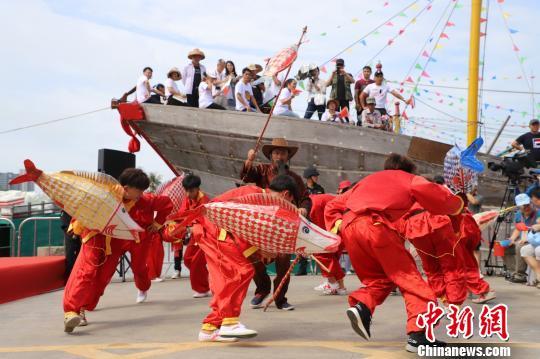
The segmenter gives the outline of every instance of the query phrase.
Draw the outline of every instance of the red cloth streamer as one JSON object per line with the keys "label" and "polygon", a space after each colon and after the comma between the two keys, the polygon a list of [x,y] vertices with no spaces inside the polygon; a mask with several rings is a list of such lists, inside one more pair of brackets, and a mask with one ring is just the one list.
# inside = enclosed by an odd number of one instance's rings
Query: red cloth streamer
{"label": "red cloth streamer", "polygon": [[131,137],[128,146],[128,152],[133,153],[140,151],[140,141],[136,137],[136,135],[133,131],[128,121],[140,121],[145,119],[143,110],[141,106],[136,102],[130,103],[122,103],[118,105],[118,110],[120,114],[120,122],[123,129],[127,135]]}

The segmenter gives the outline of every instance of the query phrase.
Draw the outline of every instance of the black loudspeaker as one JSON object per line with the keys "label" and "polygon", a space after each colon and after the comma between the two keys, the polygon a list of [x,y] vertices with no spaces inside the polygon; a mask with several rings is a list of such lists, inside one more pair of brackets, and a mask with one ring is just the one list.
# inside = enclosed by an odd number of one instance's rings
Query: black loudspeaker
{"label": "black loudspeaker", "polygon": [[0,257],[9,257],[10,255],[11,233],[11,229],[9,226],[5,225],[0,225]]}
{"label": "black loudspeaker", "polygon": [[131,153],[116,150],[106,149],[100,149],[98,153],[98,171],[108,174],[117,179],[118,179],[121,173],[127,168],[134,168],[136,165],[136,156]]}

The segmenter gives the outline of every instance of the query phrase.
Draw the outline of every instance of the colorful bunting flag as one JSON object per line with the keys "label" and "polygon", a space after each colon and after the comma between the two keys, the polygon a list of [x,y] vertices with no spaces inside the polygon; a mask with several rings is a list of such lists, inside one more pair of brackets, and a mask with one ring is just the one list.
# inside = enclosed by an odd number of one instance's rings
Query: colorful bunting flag
{"label": "colorful bunting flag", "polygon": [[423,69],[421,65],[417,63],[415,66],[416,69],[418,69],[422,70]]}
{"label": "colorful bunting flag", "polygon": [[509,29],[510,33],[513,34],[518,33],[518,30],[513,29]]}
{"label": "colorful bunting flag", "polygon": [[326,36],[327,34],[328,33],[324,32],[319,35],[321,36]]}
{"label": "colorful bunting flag", "polygon": [[448,21],[450,22],[447,22],[446,26],[449,27],[455,26],[455,23]]}
{"label": "colorful bunting flag", "polygon": [[424,77],[430,78],[429,74],[425,71],[422,71],[421,76]]}
{"label": "colorful bunting flag", "polygon": [[526,59],[527,58],[523,56],[519,58],[520,63],[523,64]]}
{"label": "colorful bunting flag", "polygon": [[447,38],[448,39],[449,38],[447,34],[445,33],[441,33],[440,38]]}
{"label": "colorful bunting flag", "polygon": [[352,23],[357,23],[359,21],[358,18],[354,18],[350,21],[352,21]]}
{"label": "colorful bunting flag", "polygon": [[360,43],[365,46],[367,46],[367,44],[366,40],[361,40]]}
{"label": "colorful bunting flag", "polygon": [[299,87],[303,90],[305,90],[305,88],[304,81],[300,81],[299,83]]}
{"label": "colorful bunting flag", "polygon": [[393,26],[393,23],[390,21],[385,24],[388,26]]}
{"label": "colorful bunting flag", "polygon": [[326,73],[327,73],[327,70],[325,66],[324,65],[320,68],[321,72]]}
{"label": "colorful bunting flag", "polygon": [[427,51],[424,50],[422,54],[422,56],[426,57],[430,57]]}
{"label": "colorful bunting flag", "polygon": [[503,15],[504,18],[507,19],[511,16],[508,12],[504,12]]}
{"label": "colorful bunting flag", "polygon": [[514,51],[518,52],[519,50],[519,49],[514,43],[513,46],[513,51]]}
{"label": "colorful bunting flag", "polygon": [[406,80],[405,81],[407,82],[414,83],[414,81],[411,76],[408,76]]}

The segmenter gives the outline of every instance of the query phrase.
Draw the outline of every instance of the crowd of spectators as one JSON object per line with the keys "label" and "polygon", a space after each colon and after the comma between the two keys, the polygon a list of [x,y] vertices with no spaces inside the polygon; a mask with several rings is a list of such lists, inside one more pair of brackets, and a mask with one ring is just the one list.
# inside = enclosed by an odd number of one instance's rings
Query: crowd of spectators
{"label": "crowd of spectators", "polygon": [[[284,71],[270,78],[262,76],[263,67],[258,64],[249,64],[238,73],[234,63],[230,60],[219,59],[214,69],[209,70],[201,63],[205,58],[204,52],[197,48],[188,53],[189,63],[181,70],[175,67],[170,69],[164,85],[160,83],[152,87],[150,81],[153,75],[152,68],[146,67],[132,90],[124,94],[121,101],[126,101],[128,95],[136,91],[136,102],[143,103],[164,104],[174,106],[186,106],[210,109],[269,113],[275,100],[274,115],[301,118],[293,109],[292,104],[302,91],[297,88],[299,81],[304,81],[307,98],[307,106],[303,119],[311,119],[316,112],[318,121],[346,124],[353,124],[388,131],[392,131],[392,122],[386,109],[387,95],[390,94],[402,101],[409,103],[399,93],[386,84],[380,63],[373,77],[371,66],[365,66],[359,79],[355,81],[353,75],[346,71],[344,59],[336,59],[336,69],[331,72],[328,79],[320,78],[321,70],[315,65],[309,65],[302,76],[298,75],[294,78],[285,78]],[[349,107],[355,102],[356,120],[350,119]]]}

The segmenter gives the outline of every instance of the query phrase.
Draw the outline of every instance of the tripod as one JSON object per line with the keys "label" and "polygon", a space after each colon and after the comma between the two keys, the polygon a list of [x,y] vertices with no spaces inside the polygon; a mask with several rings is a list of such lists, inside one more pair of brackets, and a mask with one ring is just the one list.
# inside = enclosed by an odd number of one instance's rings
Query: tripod
{"label": "tripod", "polygon": [[[494,273],[494,268],[501,268],[506,271],[506,267],[503,263],[503,265],[492,264],[491,262],[492,254],[495,242],[497,238],[502,223],[506,223],[507,226],[513,224],[513,218],[510,214],[514,212],[513,211],[505,212],[497,218],[493,234],[489,242],[489,247],[488,256],[485,262],[486,274],[490,276]],[[514,204],[514,200],[516,193],[519,189],[518,184],[519,179],[509,178],[506,186],[504,195],[500,207],[500,211],[511,206]]]}

